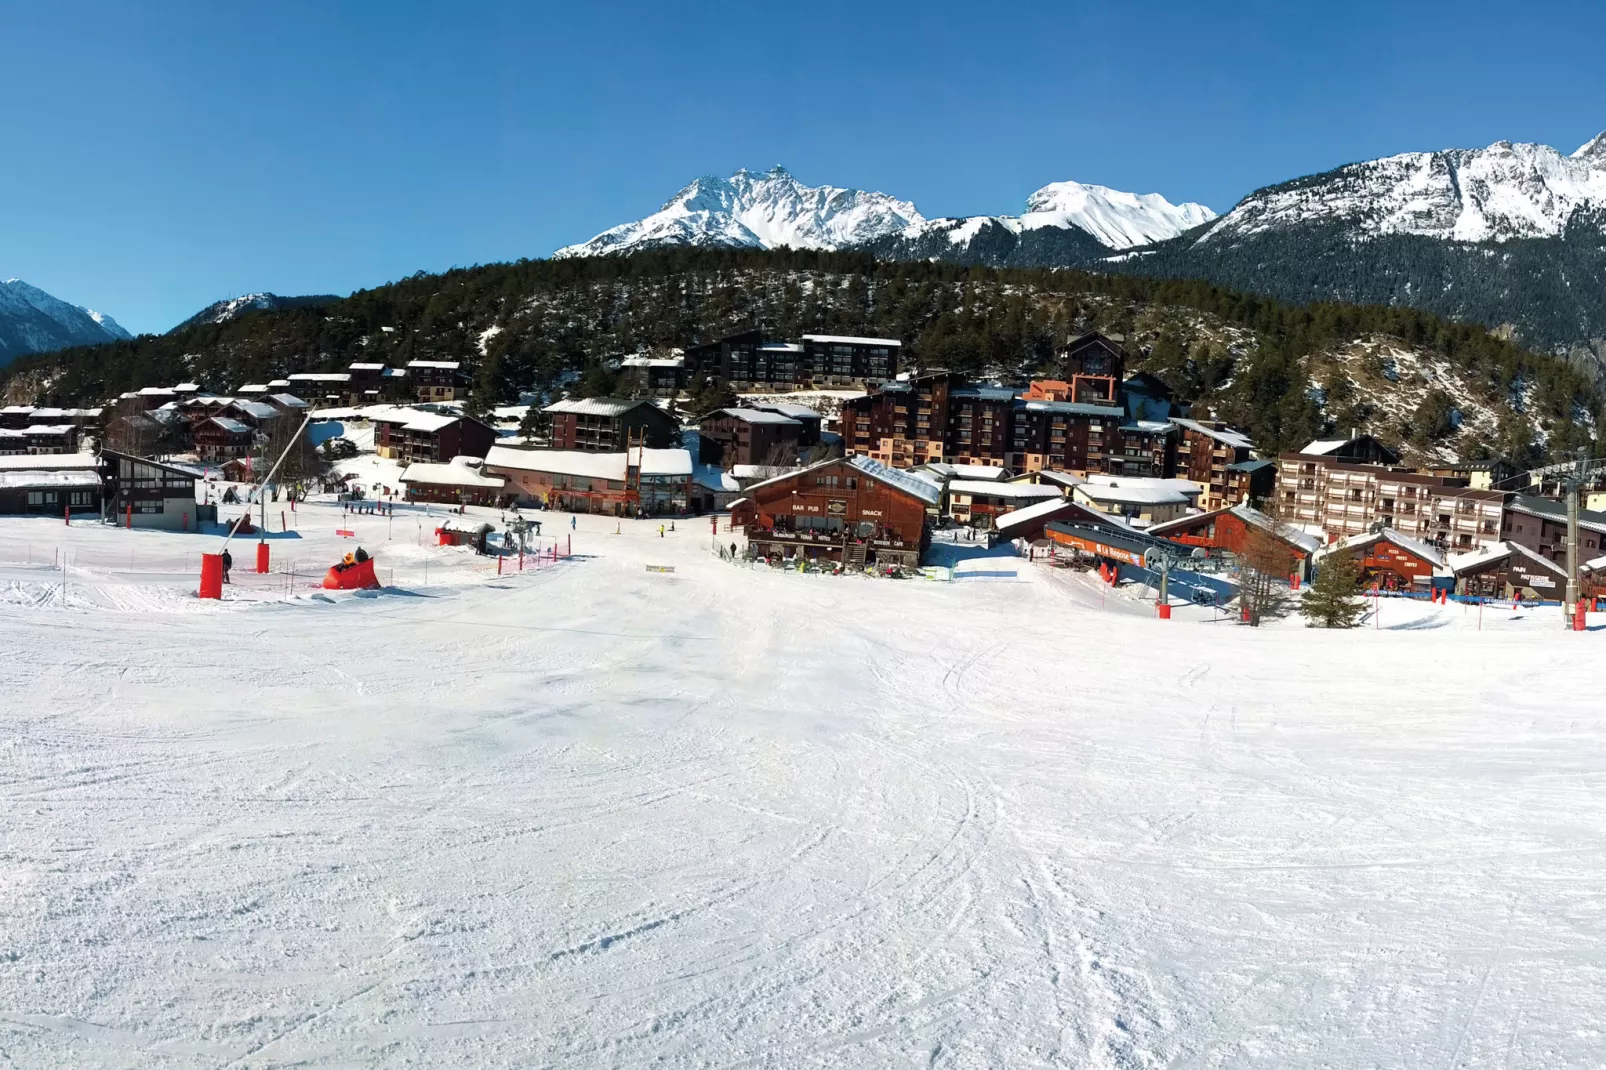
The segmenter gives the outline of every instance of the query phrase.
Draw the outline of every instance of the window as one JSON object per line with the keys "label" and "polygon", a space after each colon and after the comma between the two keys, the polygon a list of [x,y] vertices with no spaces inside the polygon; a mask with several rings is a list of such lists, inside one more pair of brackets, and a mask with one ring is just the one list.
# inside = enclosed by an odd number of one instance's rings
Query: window
{"label": "window", "polygon": [[142,514],[159,514],[164,512],[164,504],[162,500],[145,499],[132,502],[132,512]]}

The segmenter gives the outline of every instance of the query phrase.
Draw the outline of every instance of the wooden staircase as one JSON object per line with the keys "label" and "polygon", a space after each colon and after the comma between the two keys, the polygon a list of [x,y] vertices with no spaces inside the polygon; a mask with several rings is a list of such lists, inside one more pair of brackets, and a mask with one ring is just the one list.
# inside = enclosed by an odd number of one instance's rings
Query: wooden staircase
{"label": "wooden staircase", "polygon": [[867,550],[867,544],[850,538],[844,545],[842,559],[844,569],[862,570],[866,566]]}

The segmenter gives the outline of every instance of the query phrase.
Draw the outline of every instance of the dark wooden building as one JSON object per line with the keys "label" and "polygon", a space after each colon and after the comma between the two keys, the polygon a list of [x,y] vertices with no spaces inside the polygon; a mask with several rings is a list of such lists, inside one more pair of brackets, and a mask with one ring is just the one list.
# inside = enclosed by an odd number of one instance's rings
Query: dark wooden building
{"label": "dark wooden building", "polygon": [[197,530],[199,522],[216,520],[216,506],[197,503],[196,487],[203,474],[195,468],[102,449],[100,454],[106,487],[105,498],[107,512],[117,524],[168,530]]}
{"label": "dark wooden building", "polygon": [[[1567,513],[1565,503],[1524,494],[1511,494],[1507,498],[1501,523],[1501,539],[1518,543],[1552,561],[1564,563],[1566,559]],[[1579,515],[1579,563],[1586,562],[1606,554],[1606,513],[1580,509]]]}
{"label": "dark wooden building", "polygon": [[839,386],[866,386],[893,379],[897,375],[901,359],[901,342],[895,339],[810,334],[802,336],[802,362],[807,383],[816,388]]}
{"label": "dark wooden building", "polygon": [[1120,430],[1125,411],[1115,406],[1062,401],[1022,400],[1014,407],[1008,467],[1018,472],[1031,472],[1048,469],[1080,474],[1108,471],[1110,456],[1122,446]]}
{"label": "dark wooden building", "polygon": [[1525,599],[1560,601],[1565,598],[1567,578],[1565,566],[1515,541],[1507,541],[1450,558],[1447,564],[1455,579],[1456,592],[1465,595],[1505,599],[1514,597],[1519,591]]}
{"label": "dark wooden building", "polygon": [[466,394],[464,379],[461,373],[460,363],[455,361],[416,360],[408,362],[406,382],[418,402],[438,402],[456,400]]}
{"label": "dark wooden building", "polygon": [[1126,353],[1118,340],[1096,332],[1091,332],[1072,337],[1058,352],[1062,380],[1069,386],[1069,401],[1117,405],[1119,399],[1119,385],[1125,378]]}
{"label": "dark wooden building", "polygon": [[1245,504],[1237,504],[1182,517],[1152,526],[1147,533],[1187,546],[1221,550],[1237,555],[1244,554],[1249,545],[1252,532],[1259,530],[1284,546],[1303,572],[1304,564],[1323,546],[1320,538],[1283,523]]}
{"label": "dark wooden building", "polygon": [[421,410],[401,409],[374,418],[376,454],[404,465],[420,462],[446,462],[457,456],[484,457],[496,440],[496,431],[481,421],[471,417]]}
{"label": "dark wooden building", "polygon": [[655,402],[643,399],[591,398],[587,399],[566,399],[547,406],[543,410],[551,419],[551,448],[559,450],[576,450],[594,452],[622,452],[633,444],[656,449],[674,448],[680,446],[680,428],[677,420]]}
{"label": "dark wooden building", "polygon": [[40,456],[18,455],[0,456],[0,515],[47,515],[60,518],[66,515],[99,514],[102,508],[104,485],[98,458],[84,453]]}
{"label": "dark wooden building", "polygon": [[1365,580],[1385,590],[1424,591],[1430,588],[1436,572],[1445,567],[1445,558],[1435,547],[1385,527],[1382,531],[1363,533],[1331,544],[1316,552],[1313,559],[1318,572],[1322,562],[1333,554],[1344,553],[1355,558]]}
{"label": "dark wooden building", "polygon": [[917,566],[929,540],[926,511],[937,504],[941,493],[936,484],[863,456],[834,459],[749,486],[746,498],[732,506],[732,523],[745,527],[751,550],[763,557],[786,560],[802,558],[841,563],[849,568],[871,565]]}
{"label": "dark wooden building", "polygon": [[1239,492],[1248,490],[1248,481],[1232,475],[1233,466],[1251,461],[1253,446],[1248,436],[1219,421],[1179,418],[1172,418],[1179,431],[1176,447],[1176,473],[1198,484],[1203,490],[1200,503],[1206,510],[1214,510],[1246,500]]}
{"label": "dark wooden building", "polygon": [[702,462],[727,467],[734,465],[787,465],[795,463],[801,447],[802,423],[777,412],[754,408],[731,407],[717,410],[702,417],[698,422]]}

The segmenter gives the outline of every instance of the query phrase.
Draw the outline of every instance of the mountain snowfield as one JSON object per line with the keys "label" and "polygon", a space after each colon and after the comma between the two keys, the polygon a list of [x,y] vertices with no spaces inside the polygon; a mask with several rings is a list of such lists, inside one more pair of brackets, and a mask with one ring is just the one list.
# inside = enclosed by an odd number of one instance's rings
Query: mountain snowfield
{"label": "mountain snowfield", "polygon": [[1577,221],[1600,233],[1606,216],[1606,133],[1602,133],[1568,156],[1547,145],[1499,141],[1486,148],[1407,153],[1353,164],[1256,191],[1223,217],[1200,238],[1200,243],[1317,223],[1339,223],[1354,229],[1360,237],[1406,234],[1459,242],[1502,242],[1514,239],[1563,237]]}
{"label": "mountain snowfield", "polygon": [[953,245],[964,245],[992,224],[1015,233],[1046,228],[1082,230],[1105,247],[1118,250],[1168,239],[1215,218],[1215,212],[1200,204],[1174,205],[1158,194],[1137,195],[1100,186],[1067,181],[1050,184],[1029,196],[1025,215],[925,219],[913,203],[882,193],[826,186],[808,187],[780,166],[761,174],[740,170],[726,180],[710,176],[694,180],[655,213],[637,221],[616,226],[586,242],[558,249],[556,257],[600,255],[679,245],[773,248],[846,249],[892,240],[916,240],[943,233]]}
{"label": "mountain snowfield", "polygon": [[81,306],[73,305],[17,278],[0,281],[0,364],[24,354],[78,345],[93,344],[133,337],[110,317]]}

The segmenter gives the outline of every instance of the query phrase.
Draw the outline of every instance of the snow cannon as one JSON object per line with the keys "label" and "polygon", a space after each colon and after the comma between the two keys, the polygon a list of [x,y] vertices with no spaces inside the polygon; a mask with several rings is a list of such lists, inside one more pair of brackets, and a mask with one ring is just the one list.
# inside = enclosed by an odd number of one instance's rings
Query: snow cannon
{"label": "snow cannon", "polygon": [[322,583],[323,589],[338,590],[347,590],[377,588],[381,586],[376,576],[372,557],[347,564],[343,562],[332,567],[327,572]]}

